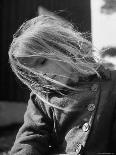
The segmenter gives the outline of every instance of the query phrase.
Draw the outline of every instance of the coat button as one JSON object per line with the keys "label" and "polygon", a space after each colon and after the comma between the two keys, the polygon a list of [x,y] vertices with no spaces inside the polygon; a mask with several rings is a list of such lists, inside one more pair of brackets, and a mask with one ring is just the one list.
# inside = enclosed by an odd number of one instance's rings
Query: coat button
{"label": "coat button", "polygon": [[98,85],[97,84],[93,84],[91,88],[92,91],[95,92],[97,91],[98,87]]}
{"label": "coat button", "polygon": [[77,147],[75,151],[78,155],[81,150],[82,146],[80,143],[79,143],[78,142]]}
{"label": "coat button", "polygon": [[93,104],[89,104],[88,107],[88,111],[93,111],[95,109],[95,105]]}
{"label": "coat button", "polygon": [[82,130],[85,132],[87,132],[89,130],[89,126],[90,127],[88,123],[86,123],[82,126]]}

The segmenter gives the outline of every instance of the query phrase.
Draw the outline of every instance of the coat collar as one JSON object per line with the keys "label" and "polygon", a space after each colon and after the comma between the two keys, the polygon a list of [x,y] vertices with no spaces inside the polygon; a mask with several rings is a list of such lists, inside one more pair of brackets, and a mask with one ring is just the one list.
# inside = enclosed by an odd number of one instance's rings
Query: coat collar
{"label": "coat collar", "polygon": [[100,75],[100,81],[103,81],[106,80],[104,81],[109,80],[111,79],[111,71],[109,69],[105,69],[104,66],[100,66],[97,71],[98,71],[98,72]]}

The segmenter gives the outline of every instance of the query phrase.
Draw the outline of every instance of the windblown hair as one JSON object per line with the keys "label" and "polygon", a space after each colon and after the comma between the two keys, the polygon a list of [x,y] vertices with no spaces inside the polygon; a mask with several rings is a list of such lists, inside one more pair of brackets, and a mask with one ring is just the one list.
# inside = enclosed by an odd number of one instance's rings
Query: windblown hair
{"label": "windblown hair", "polygon": [[[97,71],[100,65],[98,61],[97,63],[95,60],[96,59],[93,54],[93,48],[91,42],[84,38],[82,34],[76,30],[74,29],[73,25],[56,18],[56,17],[52,16],[42,15],[25,22],[18,30],[14,35],[14,37],[10,47],[9,54],[9,58],[11,66],[13,70],[19,79],[25,84],[35,93],[42,99],[42,95],[45,96],[52,90],[58,91],[59,87],[56,86],[61,85],[67,89],[70,89],[75,90],[74,88],[63,84],[50,78],[49,73],[36,72],[34,69],[34,65],[33,65],[32,61],[35,58],[42,56],[51,59],[55,59],[53,58],[57,57],[57,61],[61,61],[70,64],[75,71],[75,73],[79,72],[85,76],[88,76],[94,74],[100,75]],[[46,101],[49,105],[50,104],[46,99],[45,103]],[[56,83],[53,86],[52,83]],[[58,75],[61,76],[63,75]]]}

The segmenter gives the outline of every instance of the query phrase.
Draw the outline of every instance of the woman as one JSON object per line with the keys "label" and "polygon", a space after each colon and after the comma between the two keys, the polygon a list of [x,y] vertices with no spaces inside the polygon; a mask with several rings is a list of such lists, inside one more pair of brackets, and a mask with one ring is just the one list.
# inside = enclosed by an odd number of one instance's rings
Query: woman
{"label": "woman", "polygon": [[116,135],[115,131],[116,125],[115,107],[116,102],[115,73],[104,69],[103,63],[101,60],[97,60],[93,54],[93,48],[91,42],[85,39],[78,31],[74,29],[72,25],[56,18],[52,16],[39,16],[28,21],[21,26],[14,36],[9,52],[9,58],[11,66],[14,72],[21,81],[28,86],[31,91],[29,102],[24,117],[24,123],[18,133],[14,144],[11,150],[11,155],[45,155],[52,154],[56,155],[63,154],[74,155],[81,154],[90,155],[108,153],[116,153],[115,143],[116,145]]}

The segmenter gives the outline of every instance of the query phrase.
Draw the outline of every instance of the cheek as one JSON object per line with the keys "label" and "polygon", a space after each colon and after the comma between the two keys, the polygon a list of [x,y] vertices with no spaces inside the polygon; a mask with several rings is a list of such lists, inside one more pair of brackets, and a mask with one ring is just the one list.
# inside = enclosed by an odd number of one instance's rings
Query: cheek
{"label": "cheek", "polygon": [[62,62],[58,64],[60,69],[63,70],[61,71],[67,74],[71,74],[72,70],[72,68],[69,64]]}
{"label": "cheek", "polygon": [[65,69],[61,68],[61,66],[60,66],[55,63],[51,64],[48,64],[45,68],[44,66],[43,71],[54,74],[61,75],[68,75],[68,74]]}
{"label": "cheek", "polygon": [[56,76],[55,79],[60,82],[66,84],[69,79],[70,78],[65,76],[65,77],[60,76]]}

